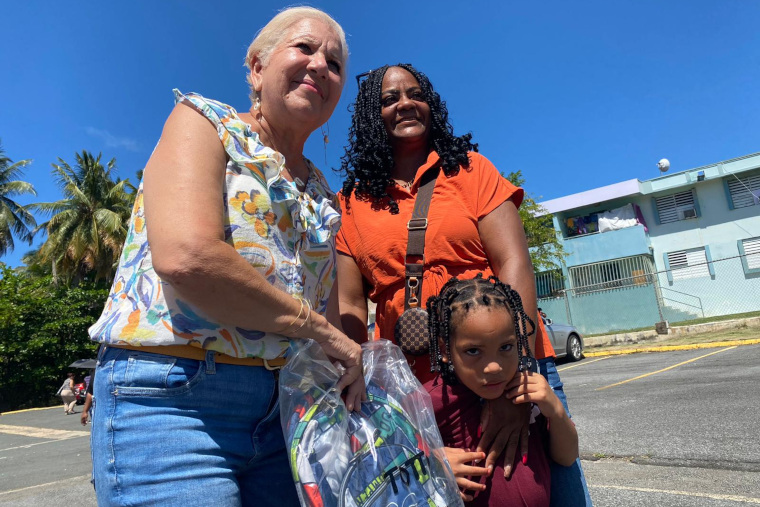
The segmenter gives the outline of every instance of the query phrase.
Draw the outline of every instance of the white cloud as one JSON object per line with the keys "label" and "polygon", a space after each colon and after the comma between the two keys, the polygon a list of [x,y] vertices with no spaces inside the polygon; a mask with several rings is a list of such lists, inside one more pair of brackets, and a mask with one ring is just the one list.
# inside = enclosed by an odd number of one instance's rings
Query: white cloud
{"label": "white cloud", "polygon": [[92,127],[86,127],[86,132],[90,135],[102,139],[105,143],[106,147],[113,148],[123,148],[129,151],[139,151],[137,141],[126,137],[121,137],[115,136],[106,130]]}

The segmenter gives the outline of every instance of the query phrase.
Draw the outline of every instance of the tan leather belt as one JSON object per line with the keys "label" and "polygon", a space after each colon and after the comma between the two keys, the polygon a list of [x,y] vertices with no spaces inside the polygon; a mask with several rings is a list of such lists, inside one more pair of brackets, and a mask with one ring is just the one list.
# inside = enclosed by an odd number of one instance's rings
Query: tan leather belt
{"label": "tan leather belt", "polygon": [[[204,361],[208,350],[188,345],[144,346],[134,346],[123,344],[108,344],[109,347],[159,354],[194,360]],[[218,352],[214,352],[214,359],[215,363],[246,366],[262,366],[269,370],[277,370],[283,367],[287,363],[287,359],[280,357],[268,360],[263,358],[253,357],[239,358],[231,356]]]}

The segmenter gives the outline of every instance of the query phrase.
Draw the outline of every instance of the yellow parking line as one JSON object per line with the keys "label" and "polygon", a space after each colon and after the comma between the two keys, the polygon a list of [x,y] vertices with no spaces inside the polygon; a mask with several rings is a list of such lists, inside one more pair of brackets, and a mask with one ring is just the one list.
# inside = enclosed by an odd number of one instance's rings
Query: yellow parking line
{"label": "yellow parking line", "polygon": [[[60,442],[63,440],[59,439],[57,440],[49,440],[41,442],[37,442],[29,444],[26,444],[8,448],[0,449],[0,453],[20,449],[27,449],[41,445],[51,444]],[[5,459],[5,457],[0,457],[0,459]]]}
{"label": "yellow parking line", "polygon": [[62,480],[21,488],[12,490],[5,491],[1,491],[0,495],[6,495],[16,493],[33,489],[46,487],[55,485],[64,484],[70,485],[74,482],[84,480],[88,480],[92,477],[89,475],[85,475],[77,477],[69,478]]}
{"label": "yellow parking line", "polygon": [[650,488],[633,487],[612,485],[595,485],[589,484],[589,488],[599,488],[634,491],[640,492],[666,494],[686,496],[707,498],[711,499],[750,503],[756,504],[760,504],[760,498],[748,497],[736,495],[714,494],[673,490],[666,490]]}
{"label": "yellow parking line", "polygon": [[0,413],[0,415],[5,415],[14,414],[32,411],[46,410],[53,409],[57,408],[60,409],[60,405],[56,405],[56,406],[49,407],[45,407],[33,408],[11,411]]}
{"label": "yellow parking line", "polygon": [[644,345],[640,347],[636,347],[624,349],[610,350],[594,352],[584,352],[584,357],[593,357],[617,355],[625,355],[637,353],[663,352],[689,350],[726,347],[735,345],[739,346],[760,344],[760,338],[756,339],[736,340],[679,345],[668,345],[658,346]]}
{"label": "yellow parking line", "polygon": [[576,364],[557,369],[558,372],[564,371],[568,369],[574,368],[579,366],[583,366],[594,362],[606,359],[608,359],[612,356],[605,356],[596,359],[585,361],[581,363]]}
{"label": "yellow parking line", "polygon": [[596,389],[597,391],[605,389],[623,384],[659,373],[661,373],[672,369],[698,360],[706,357],[733,349],[738,346],[733,346],[727,348],[712,352],[668,367],[657,371],[645,374],[626,380],[602,387]]}
{"label": "yellow parking line", "polygon": [[89,436],[89,431],[63,430],[24,426],[8,425],[0,424],[0,433],[18,435],[29,437],[51,439],[59,440],[83,436]]}

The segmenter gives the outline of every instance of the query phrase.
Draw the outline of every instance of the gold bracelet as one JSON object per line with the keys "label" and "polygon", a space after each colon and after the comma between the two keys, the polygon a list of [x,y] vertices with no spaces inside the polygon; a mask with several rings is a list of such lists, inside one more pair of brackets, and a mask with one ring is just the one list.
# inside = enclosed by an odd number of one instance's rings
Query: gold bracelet
{"label": "gold bracelet", "polygon": [[293,326],[301,316],[303,312],[304,306],[304,300],[302,297],[300,300],[300,307],[298,315],[279,333],[283,334]]}
{"label": "gold bracelet", "polygon": [[[296,332],[300,331],[307,323],[309,323],[312,310],[309,300],[306,300],[307,310],[306,318],[304,320],[300,326],[294,331]],[[302,299],[302,305],[304,300],[305,299]],[[299,315],[300,317],[300,312]]]}

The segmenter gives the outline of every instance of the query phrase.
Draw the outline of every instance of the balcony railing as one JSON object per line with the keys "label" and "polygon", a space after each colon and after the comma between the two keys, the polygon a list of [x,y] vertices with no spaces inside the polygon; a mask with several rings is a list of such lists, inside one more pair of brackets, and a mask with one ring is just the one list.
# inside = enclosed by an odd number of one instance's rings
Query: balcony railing
{"label": "balcony railing", "polygon": [[642,224],[637,226],[600,233],[593,233],[565,238],[564,243],[565,250],[570,254],[566,260],[567,266],[573,266],[638,255],[650,254],[650,239]]}

